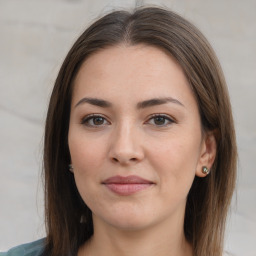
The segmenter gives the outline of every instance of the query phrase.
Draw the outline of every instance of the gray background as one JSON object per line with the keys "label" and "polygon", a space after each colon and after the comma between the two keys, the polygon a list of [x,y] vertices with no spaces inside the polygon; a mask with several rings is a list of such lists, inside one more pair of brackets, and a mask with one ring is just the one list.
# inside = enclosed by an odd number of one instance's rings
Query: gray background
{"label": "gray background", "polygon": [[256,0],[250,0],[200,0],[152,1],[92,0],[0,0],[0,142],[0,251],[18,244],[31,241],[44,236],[43,196],[40,173],[41,172],[43,131],[44,123],[50,92],[60,65],[69,49],[83,29],[94,20],[106,12],[117,7],[132,7],[138,4],[156,4],[169,7],[191,21],[199,27],[212,44],[222,64],[229,88],[234,114],[239,150],[239,177],[236,196],[235,195],[228,225],[225,247],[234,255],[249,256],[256,256],[256,171],[254,165],[256,154],[256,38]]}

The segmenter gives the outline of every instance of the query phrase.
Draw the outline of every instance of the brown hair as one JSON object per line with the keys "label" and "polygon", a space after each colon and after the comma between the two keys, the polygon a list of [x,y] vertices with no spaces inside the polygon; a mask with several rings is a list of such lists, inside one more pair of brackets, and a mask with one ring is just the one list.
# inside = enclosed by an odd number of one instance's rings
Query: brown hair
{"label": "brown hair", "polygon": [[89,55],[107,47],[113,46],[123,43],[128,45],[145,44],[161,48],[166,51],[175,58],[183,69],[197,100],[200,113],[203,130],[208,131],[215,131],[217,143],[217,155],[210,174],[204,179],[196,177],[187,198],[184,226],[184,232],[187,239],[192,245],[195,256],[218,256],[222,255],[224,233],[226,217],[235,185],[236,175],[237,152],[233,120],[227,88],[221,68],[213,50],[203,35],[190,23],[180,16],[165,8],[151,6],[137,8],[132,12],[121,10],[112,12],[94,22],[77,40],[66,57],[57,77],[50,100],[45,129],[44,154],[45,196],[45,209],[47,236],[45,254],[55,256],[76,255],[80,245],[90,238],[93,233],[93,228],[91,212],[82,200],[77,190],[72,173],[67,170],[70,162],[70,154],[67,142],[72,91],[72,83],[81,65]]}

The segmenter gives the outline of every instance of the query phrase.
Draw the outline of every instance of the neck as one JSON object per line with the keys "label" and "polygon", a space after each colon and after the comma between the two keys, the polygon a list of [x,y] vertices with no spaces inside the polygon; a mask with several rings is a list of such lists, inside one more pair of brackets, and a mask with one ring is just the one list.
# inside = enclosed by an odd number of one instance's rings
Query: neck
{"label": "neck", "polygon": [[161,225],[159,224],[153,227],[142,229],[144,230],[121,230],[114,227],[101,225],[99,220],[93,223],[99,223],[94,226],[94,234],[88,242],[87,242],[80,248],[78,256],[101,256],[105,255],[118,256],[139,256],[143,255],[152,256],[192,256],[192,246],[186,241],[183,230],[183,226],[176,223],[171,223],[173,224],[170,229],[166,229],[166,222]]}

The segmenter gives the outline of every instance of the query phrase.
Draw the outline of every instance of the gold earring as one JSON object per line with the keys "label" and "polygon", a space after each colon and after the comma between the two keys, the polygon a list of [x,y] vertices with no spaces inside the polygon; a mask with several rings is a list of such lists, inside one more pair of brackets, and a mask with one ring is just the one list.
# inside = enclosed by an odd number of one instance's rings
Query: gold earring
{"label": "gold earring", "polygon": [[208,175],[210,172],[210,170],[205,166],[203,166],[202,169],[202,173]]}
{"label": "gold earring", "polygon": [[73,173],[74,170],[72,164],[69,164],[69,171]]}

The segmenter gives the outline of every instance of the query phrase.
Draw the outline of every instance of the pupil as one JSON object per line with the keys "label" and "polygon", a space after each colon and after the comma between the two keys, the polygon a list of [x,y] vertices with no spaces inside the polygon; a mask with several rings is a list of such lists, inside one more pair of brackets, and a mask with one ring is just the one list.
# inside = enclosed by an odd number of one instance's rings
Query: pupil
{"label": "pupil", "polygon": [[161,125],[164,124],[165,120],[165,118],[163,117],[156,117],[155,120],[155,124]]}
{"label": "pupil", "polygon": [[94,119],[94,124],[97,125],[103,124],[103,118],[101,117],[97,117],[95,118]]}

